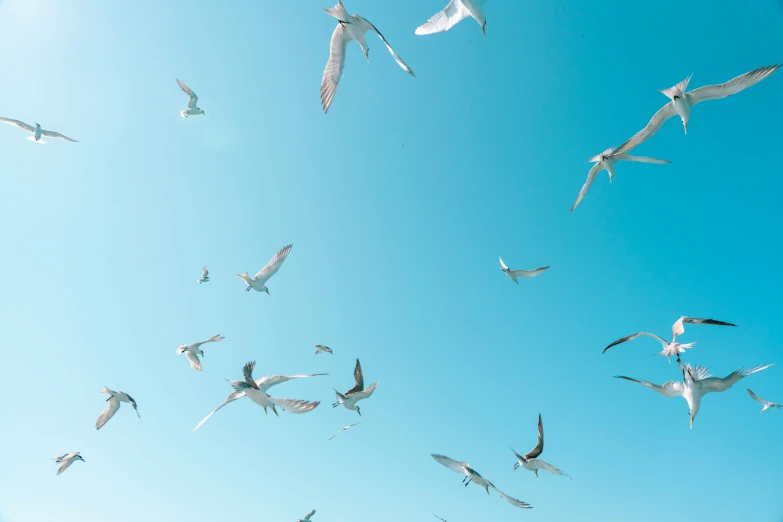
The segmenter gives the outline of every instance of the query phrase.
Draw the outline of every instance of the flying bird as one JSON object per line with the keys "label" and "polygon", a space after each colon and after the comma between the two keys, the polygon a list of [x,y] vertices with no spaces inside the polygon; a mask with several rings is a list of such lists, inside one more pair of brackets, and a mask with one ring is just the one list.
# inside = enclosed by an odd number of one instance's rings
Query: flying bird
{"label": "flying bird", "polygon": [[471,468],[467,462],[460,462],[443,455],[435,454],[430,454],[435,460],[453,471],[465,476],[463,482],[466,487],[472,482],[484,488],[489,496],[490,487],[504,500],[517,507],[529,509],[533,507],[531,505],[508,496],[499,490],[488,480],[482,477],[478,472]]}
{"label": "flying bird", "polygon": [[254,402],[264,408],[265,414],[268,413],[266,408],[271,408],[275,415],[279,417],[276,407],[280,407],[284,411],[295,414],[301,414],[311,411],[320,404],[320,401],[311,402],[307,401],[276,398],[269,396],[253,378],[252,374],[254,370],[255,361],[250,361],[243,367],[244,381],[233,381],[229,380],[236,394],[244,393],[247,396]]}
{"label": "flying bird", "polygon": [[359,359],[357,359],[354,371],[355,386],[343,394],[342,394],[335,389],[337,400],[333,405],[334,408],[341,404],[347,409],[356,411],[361,416],[360,408],[356,404],[358,401],[369,398],[373,393],[378,383],[377,381],[365,389],[364,384],[362,369]]}
{"label": "flying bird", "polygon": [[204,352],[200,347],[206,343],[222,341],[226,338],[218,334],[204,341],[199,342],[187,345],[183,344],[177,348],[176,353],[179,355],[184,353],[187,358],[190,362],[191,366],[194,370],[201,371],[202,369],[202,365],[198,355],[204,357]]}
{"label": "flying bird", "polygon": [[565,476],[570,479],[572,478],[559,469],[538,458],[544,450],[544,430],[541,416],[539,413],[538,432],[538,440],[536,446],[524,456],[517,453],[511,448],[517,459],[517,463],[514,464],[514,469],[520,467],[534,472],[538,479],[538,470],[546,471],[553,474]]}
{"label": "flying bird", "polygon": [[78,142],[78,141],[63,135],[57,132],[42,129],[40,125],[36,122],[34,127],[18,120],[0,117],[0,121],[8,124],[17,126],[18,128],[34,134],[26,139],[36,143],[43,144],[47,143],[41,138],[43,136],[60,139],[71,142]]}
{"label": "flying bird", "polygon": [[763,407],[760,413],[762,413],[767,410],[773,408],[783,408],[783,405],[774,403],[766,400],[759,397],[753,392],[749,389],[747,389],[748,394],[756,401],[762,404]]}
{"label": "flying bird", "polygon": [[480,26],[485,37],[486,37],[486,17],[484,11],[484,5],[487,0],[451,0],[444,10],[437,13],[426,22],[416,29],[415,34],[420,35],[427,35],[447,31],[453,27],[458,23],[469,16],[474,18]]}
{"label": "flying bird", "polygon": [[316,513],[316,510],[312,510],[309,514],[302,519],[298,519],[297,522],[306,522],[310,521],[311,517]]}
{"label": "flying bird", "polygon": [[357,423],[350,424],[343,427],[338,430],[334,435],[329,438],[329,440],[331,440],[336,437],[339,433],[348,429],[359,424],[361,422],[357,422]]}
{"label": "flying bird", "polygon": [[736,370],[724,378],[712,377],[708,375],[708,368],[701,366],[695,366],[678,361],[683,375],[683,382],[667,382],[661,386],[646,381],[642,381],[623,376],[615,376],[618,378],[630,381],[649,388],[667,397],[682,397],[687,401],[689,409],[690,427],[692,428],[693,422],[700,408],[702,399],[707,393],[726,391],[744,377],[771,367],[771,364]]}
{"label": "flying bird", "polygon": [[332,354],[333,356],[333,352],[332,349],[327,346],[318,344],[320,345],[315,345],[316,349],[316,350],[315,354],[328,353]]}
{"label": "flying bird", "polygon": [[589,189],[598,173],[605,169],[608,173],[611,184],[614,174],[614,165],[620,161],[638,162],[658,164],[671,164],[671,161],[658,159],[644,156],[634,156],[624,153],[618,153],[615,148],[610,148],[599,154],[589,159],[588,162],[595,162],[588,174],[587,179],[582,187],[578,196],[571,209],[572,211],[579,205]]}
{"label": "flying bird", "polygon": [[207,282],[211,281],[210,280],[207,267],[203,267],[202,273],[201,277],[197,281],[199,284]]}
{"label": "flying bird", "polygon": [[281,249],[269,262],[266,266],[262,269],[251,279],[246,271],[241,274],[237,274],[247,285],[246,291],[255,290],[259,292],[266,292],[269,296],[269,291],[266,286],[266,282],[275,275],[291,251],[292,243]]}
{"label": "flying bird", "polygon": [[542,273],[547,270],[549,266],[539,268],[531,270],[510,270],[503,261],[502,258],[499,258],[500,262],[500,266],[503,272],[514,282],[519,285],[517,278],[522,277],[529,278],[534,277]]}
{"label": "flying bird", "polygon": [[181,89],[188,95],[189,99],[187,109],[180,111],[181,118],[186,118],[192,115],[205,115],[205,111],[197,107],[198,97],[188,86],[178,79],[176,80]]}
{"label": "flying bird", "polygon": [[739,76],[725,83],[706,86],[687,92],[687,88],[692,75],[671,88],[660,91],[671,100],[654,115],[645,128],[640,131],[623,144],[617,150],[618,154],[625,152],[637,146],[657,132],[665,121],[674,116],[679,114],[686,135],[691,112],[691,108],[701,102],[725,98],[742,91],[760,82],[778,69],[781,65],[773,65],[763,67]]}
{"label": "flying bird", "polygon": [[59,457],[54,457],[53,460],[57,463],[61,463],[56,475],[59,475],[65,471],[73,462],[78,461],[87,462],[81,457],[80,452],[71,452],[63,455]]}
{"label": "flying bird", "polygon": [[323,75],[321,86],[321,99],[324,112],[328,113],[344,68],[346,59],[346,49],[351,40],[355,40],[361,48],[369,62],[369,48],[364,35],[369,31],[374,31],[384,43],[398,65],[412,76],[416,77],[411,69],[393,49],[383,35],[369,21],[358,15],[350,15],[345,9],[343,3],[339,0],[334,8],[324,8],[323,10],[338,20],[338,24],[333,33],[330,44],[330,56]]}
{"label": "flying bird", "polygon": [[106,401],[108,404],[96,421],[96,429],[101,429],[114,415],[120,407],[122,401],[131,404],[140,419],[137,407],[137,403],[131,396],[124,392],[111,390],[104,386],[100,393],[109,395],[109,397]]}

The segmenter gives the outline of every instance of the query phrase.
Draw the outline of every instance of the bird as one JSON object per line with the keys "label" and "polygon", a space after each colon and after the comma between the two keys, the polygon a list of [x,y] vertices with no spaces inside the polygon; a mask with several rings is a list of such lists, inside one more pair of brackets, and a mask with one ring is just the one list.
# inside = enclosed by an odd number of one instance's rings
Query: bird
{"label": "bird", "polygon": [[446,520],[434,514],[432,515],[434,516],[443,522],[447,522]]}
{"label": "bird", "polygon": [[664,122],[675,115],[679,115],[686,135],[691,112],[691,108],[701,102],[725,98],[742,91],[758,83],[769,76],[779,68],[780,64],[763,67],[736,77],[725,83],[705,86],[686,92],[692,74],[684,80],[672,87],[660,91],[671,100],[655,113],[645,128],[638,132],[618,148],[617,153],[619,154],[630,150],[649,138],[658,131]]}
{"label": "bird", "polygon": [[96,422],[96,429],[101,429],[114,415],[120,407],[122,401],[131,404],[140,419],[137,407],[137,403],[131,396],[124,392],[120,391],[114,391],[104,386],[100,393],[107,394],[110,396],[106,401],[108,405],[98,418]]}
{"label": "bird", "polygon": [[200,284],[205,282],[209,282],[210,280],[207,267],[203,267],[201,278],[196,281]]}
{"label": "bird", "polygon": [[763,405],[763,407],[760,413],[762,413],[767,410],[773,408],[783,408],[783,404],[777,404],[766,400],[759,397],[753,392],[749,389],[747,389],[748,394],[755,400]]}
{"label": "bird", "polygon": [[45,130],[41,128],[40,124],[37,123],[33,126],[18,120],[0,117],[0,121],[12,125],[14,125],[28,132],[33,133],[33,136],[29,136],[26,140],[37,143],[42,144],[47,143],[41,138],[43,136],[60,139],[71,142],[78,142],[78,140],[73,139],[54,131]]}
{"label": "bird", "polygon": [[639,162],[657,164],[671,164],[671,161],[643,156],[635,156],[624,153],[618,153],[616,148],[612,147],[589,159],[588,162],[595,162],[588,173],[587,179],[581,189],[578,196],[571,209],[571,213],[579,205],[589,189],[598,173],[605,169],[608,173],[611,184],[614,174],[614,165],[620,161]]}
{"label": "bird", "polygon": [[274,275],[275,275],[289,254],[293,245],[289,244],[281,249],[268,263],[265,267],[258,272],[253,278],[250,278],[247,272],[241,274],[237,274],[247,285],[246,291],[255,290],[259,292],[265,292],[270,295],[265,283]]}
{"label": "bird", "polygon": [[333,405],[334,408],[341,404],[347,409],[356,411],[361,416],[360,408],[356,404],[358,401],[369,398],[373,393],[378,383],[377,381],[365,389],[364,384],[362,369],[359,359],[357,358],[354,372],[355,386],[343,394],[339,392],[335,389],[337,400]]}
{"label": "bird", "polygon": [[70,452],[72,453],[67,453],[59,457],[54,457],[53,460],[57,463],[61,463],[56,475],[58,476],[66,470],[73,462],[78,461],[87,462],[81,457],[80,452]]}
{"label": "bird", "polygon": [[279,406],[282,410],[290,413],[299,414],[306,413],[312,410],[320,404],[320,401],[311,402],[300,400],[282,399],[269,396],[252,377],[255,365],[255,360],[245,364],[243,368],[244,381],[236,381],[228,380],[236,394],[243,393],[256,403],[263,407],[266,415],[267,408],[271,408],[275,415],[279,417],[276,407]]}
{"label": "bird", "polygon": [[226,338],[218,334],[204,341],[199,342],[187,345],[184,344],[179,346],[175,352],[179,355],[184,353],[187,358],[190,362],[191,366],[194,370],[201,371],[202,367],[201,361],[199,359],[198,355],[204,356],[204,352],[200,347],[206,343],[222,341]]}
{"label": "bird", "polygon": [[697,343],[680,343],[676,342],[677,336],[684,334],[684,323],[695,324],[704,324],[736,327],[735,324],[712,319],[690,318],[686,316],[681,316],[672,326],[672,339],[670,342],[655,334],[647,332],[638,332],[617,340],[612,343],[605,348],[602,353],[604,353],[613,347],[627,341],[633,340],[641,336],[646,336],[655,339],[662,345],[662,350],[657,354],[666,357],[670,361],[671,356],[676,356],[678,361],[680,360],[680,355],[685,353],[686,350],[691,348]]}
{"label": "bird", "polygon": [[355,40],[361,48],[369,62],[369,48],[364,35],[369,31],[375,32],[385,45],[398,65],[406,72],[415,77],[414,73],[410,68],[393,49],[385,38],[374,25],[359,15],[350,15],[346,10],[341,1],[339,0],[334,8],[324,8],[323,11],[338,19],[338,24],[333,33],[330,43],[330,56],[324,71],[321,86],[321,99],[324,113],[328,113],[344,68],[346,59],[346,49],[351,40]]}
{"label": "bird", "polygon": [[694,366],[678,361],[683,375],[683,382],[677,382],[669,381],[660,386],[646,381],[642,381],[624,376],[614,376],[617,378],[627,380],[649,388],[667,397],[683,397],[688,403],[691,430],[695,418],[699,411],[702,399],[708,393],[725,391],[745,377],[773,366],[772,364],[756,366],[752,368],[743,368],[735,371],[724,378],[712,377],[708,375],[709,369],[703,366]]}
{"label": "bird", "polygon": [[302,519],[298,519],[297,522],[306,522],[310,521],[311,517],[316,513],[316,510],[312,510],[309,514]]}
{"label": "bird", "polygon": [[469,16],[473,17],[479,24],[485,37],[486,37],[486,17],[484,11],[484,5],[487,0],[451,0],[445,9],[435,14],[425,23],[418,27],[415,31],[415,35],[427,35],[447,31],[461,21]]}
{"label": "bird", "polygon": [[529,278],[534,277],[542,273],[547,270],[550,266],[541,267],[536,269],[530,270],[510,270],[503,261],[502,258],[499,258],[500,262],[500,266],[502,270],[509,278],[518,285],[517,277],[524,277]]}
{"label": "bird", "polygon": [[434,459],[446,467],[460,474],[465,475],[463,482],[466,486],[473,482],[486,490],[488,496],[490,487],[502,498],[516,507],[531,509],[531,505],[508,496],[499,490],[488,480],[484,478],[476,471],[470,467],[469,463],[465,462],[460,462],[443,455],[437,454],[430,454]]}
{"label": "bird", "polygon": [[205,111],[198,107],[197,108],[198,97],[188,86],[178,79],[176,79],[179,86],[189,97],[187,109],[180,111],[180,114],[183,119],[189,116],[194,115],[205,115]]}
{"label": "bird", "polygon": [[361,422],[357,422],[357,423],[350,424],[343,427],[338,430],[334,435],[329,438],[329,440],[331,440],[336,437],[339,433],[348,429],[359,424]]}
{"label": "bird", "polygon": [[[329,375],[326,373],[319,373],[317,374],[307,374],[288,376],[281,375],[267,376],[254,380],[260,391],[265,393],[273,386],[295,379]],[[225,401],[211,412],[203,419],[202,419],[193,430],[194,432],[198,429],[213,415],[219,410],[228,404],[241,398],[246,396],[248,393],[235,391],[230,394]],[[292,412],[295,413],[305,413],[303,412]]]}
{"label": "bird", "polygon": [[538,441],[536,446],[529,452],[523,456],[517,453],[511,448],[518,461],[514,465],[515,470],[520,466],[535,473],[537,479],[538,477],[538,471],[541,470],[554,474],[564,476],[570,479],[572,478],[559,469],[538,458],[544,450],[544,432],[541,414],[539,414],[538,429]]}
{"label": "bird", "polygon": [[318,344],[319,345],[315,345],[316,349],[316,350],[315,354],[328,353],[332,354],[333,356],[333,352],[332,349],[327,346]]}

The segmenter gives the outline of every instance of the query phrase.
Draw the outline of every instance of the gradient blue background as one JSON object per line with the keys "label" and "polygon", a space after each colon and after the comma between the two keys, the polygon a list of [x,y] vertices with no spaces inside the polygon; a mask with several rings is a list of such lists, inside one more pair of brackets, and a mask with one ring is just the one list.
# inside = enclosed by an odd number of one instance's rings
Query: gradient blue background
{"label": "gradient blue background", "polygon": [[[722,377],[741,366],[783,362],[780,355],[781,166],[782,72],[732,98],[696,107],[686,137],[675,120],[633,152],[673,160],[670,166],[619,164],[613,185],[602,172],[578,210],[568,213],[590,167],[584,160],[630,137],[666,100],[659,92],[694,72],[692,87],[718,82],[783,59],[783,7],[774,0],[616,3],[608,0],[489,2],[486,40],[472,19],[443,34],[417,38],[413,30],[443,6],[445,0],[387,2],[348,0],[346,7],[373,22],[418,75],[412,79],[397,67],[378,39],[369,36],[371,63],[351,43],[345,73],[328,117],[321,112],[318,90],[335,21],[319,10],[325,2],[136,2],[5,0],[0,6],[1,115],[43,125],[83,141],[34,146],[13,126],[0,126],[2,320],[0,514],[8,522],[295,520],[315,508],[314,522],[431,520],[434,512],[451,522],[500,519],[636,521],[671,519],[779,521],[783,513],[780,479],[783,414],[760,411],[744,390],[783,402],[782,366],[751,376],[725,394],[708,396],[691,432],[685,403],[612,378],[619,373],[660,383],[681,377],[675,364],[652,355],[660,346],[645,338],[601,356],[605,344],[642,328],[665,335],[680,314],[736,321],[738,329],[689,326],[683,341],[700,341],[687,358]],[[231,391],[226,382],[255,358],[259,374],[329,372],[330,376],[278,386],[274,395],[324,401],[312,414],[270,416],[246,399],[224,409],[194,434],[193,426]],[[534,504],[524,513],[470,485],[429,458],[434,451],[469,462],[507,494]],[[575,479],[513,471],[510,444],[521,453],[534,447],[538,412],[546,424],[545,458]],[[350,388],[355,357],[361,357],[367,382],[381,380],[376,394],[362,405],[364,416],[331,407],[333,391]],[[289,241],[295,248],[265,294],[247,293],[235,273],[256,271]],[[126,406],[98,433],[93,423],[104,406],[103,385],[135,396],[142,419]],[[205,347],[204,372],[193,372],[175,348],[218,334],[226,341]],[[514,269],[551,265],[548,273],[515,286],[498,270],[498,254]],[[207,116],[179,120],[186,100],[174,77],[193,87]],[[57,478],[50,456],[80,450],[85,459]],[[362,424],[328,442],[335,429],[359,419]],[[313,355],[316,342],[333,346],[336,355]],[[205,263],[213,282],[195,284]]]}

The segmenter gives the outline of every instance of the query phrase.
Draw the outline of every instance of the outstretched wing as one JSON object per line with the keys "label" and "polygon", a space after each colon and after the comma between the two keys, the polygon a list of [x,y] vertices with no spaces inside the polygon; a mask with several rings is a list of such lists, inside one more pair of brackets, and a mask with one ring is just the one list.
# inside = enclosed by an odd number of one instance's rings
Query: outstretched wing
{"label": "outstretched wing", "polygon": [[778,69],[781,65],[773,65],[763,67],[736,77],[725,83],[706,86],[698,88],[685,94],[693,105],[706,101],[728,97],[758,83],[770,75]]}
{"label": "outstretched wing", "polygon": [[539,414],[538,431],[538,438],[537,445],[529,452],[524,456],[525,460],[528,460],[539,456],[543,452],[544,446],[544,432],[542,419],[541,414]]}
{"label": "outstretched wing", "polygon": [[120,401],[114,396],[110,396],[107,401],[108,405],[102,412],[99,416],[96,422],[96,429],[101,429],[114,415],[118,410],[120,406]]}
{"label": "outstretched wing", "polygon": [[537,469],[541,470],[557,475],[561,475],[571,479],[571,477],[561,470],[550,464],[544,461],[536,458],[533,464],[537,467]]}
{"label": "outstretched wing", "polygon": [[720,392],[726,391],[744,377],[771,367],[774,364],[770,364],[766,365],[761,365],[751,368],[743,368],[733,372],[724,378],[710,377],[699,381],[703,393]]}
{"label": "outstretched wing", "polygon": [[649,138],[658,131],[664,122],[676,114],[673,102],[669,102],[656,112],[645,128],[638,132],[619,147],[616,150],[614,154],[618,155],[628,151],[634,148]]}
{"label": "outstretched wing", "polygon": [[516,277],[524,277],[529,278],[534,277],[542,273],[550,267],[548,266],[530,270],[514,270],[509,272]]}
{"label": "outstretched wing", "polygon": [[633,382],[649,388],[669,398],[679,396],[681,396],[683,389],[681,384],[670,381],[666,382],[661,386],[645,381],[638,380],[624,376],[615,376],[615,377]]}
{"label": "outstretched wing", "polygon": [[490,482],[490,486],[502,499],[516,507],[527,509],[532,509],[531,505],[522,501],[516,499],[505,494],[497,488]]}
{"label": "outstretched wing", "polygon": [[572,207],[571,210],[572,211],[579,205],[589,189],[595,178],[597,174],[602,168],[602,163],[597,161],[591,168],[588,174],[586,181],[580,191],[577,198]]}
{"label": "outstretched wing", "polygon": [[35,127],[20,121],[12,119],[0,117],[0,122],[2,122],[16,126],[28,132],[35,132]]}
{"label": "outstretched wing", "polygon": [[459,22],[469,16],[469,12],[462,4],[459,0],[451,0],[445,9],[435,14],[425,23],[420,26],[415,30],[415,34],[420,35],[427,35],[447,31]]}
{"label": "outstretched wing", "polygon": [[254,276],[253,280],[261,283],[262,284],[266,283],[278,270],[289,254],[293,244],[289,244],[281,249],[269,262],[269,263]]}
{"label": "outstretched wing", "polygon": [[330,44],[330,56],[324,71],[321,86],[321,99],[324,112],[328,113],[330,107],[336,92],[345,64],[347,45],[352,39],[343,28],[343,23],[339,23],[333,33]]}
{"label": "outstretched wing", "polygon": [[194,353],[190,351],[185,351],[185,355],[190,362],[192,369],[199,371],[203,370],[202,369],[202,365],[200,360],[198,356]]}
{"label": "outstretched wing", "polygon": [[375,390],[379,382],[375,382],[362,391],[358,391],[350,394],[350,397],[355,399],[357,401],[369,398]]}
{"label": "outstretched wing", "polygon": [[198,98],[197,96],[191,89],[178,79],[176,80],[180,88],[189,96],[188,109],[195,109],[197,104]]}
{"label": "outstretched wing", "polygon": [[414,72],[410,68],[402,59],[393,49],[385,38],[375,26],[371,23],[365,19],[363,19],[380,38],[383,42],[394,59],[400,67],[411,75],[415,77]]}
{"label": "outstretched wing", "polygon": [[354,370],[355,386],[346,392],[345,395],[362,391],[364,388],[363,374],[361,365],[359,360],[357,357],[355,368]]}
{"label": "outstretched wing", "polygon": [[264,377],[255,381],[260,390],[266,392],[270,388],[276,385],[295,379],[329,375],[326,373],[320,373],[318,374],[306,374],[290,376],[276,375],[274,376]]}
{"label": "outstretched wing", "polygon": [[44,136],[61,139],[66,141],[73,142],[78,142],[78,140],[73,139],[54,131],[42,130],[41,133]]}
{"label": "outstretched wing", "polygon": [[650,157],[642,156],[635,156],[627,154],[621,154],[615,157],[617,161],[621,161],[639,162],[657,164],[671,164],[672,162],[668,160],[664,160]]}
{"label": "outstretched wing", "polygon": [[208,271],[207,267],[204,267],[202,273],[201,277],[202,279],[206,279],[208,276]]}
{"label": "outstretched wing", "polygon": [[240,398],[246,396],[245,392],[239,391],[235,391],[230,394],[224,402],[213,410],[203,419],[199,422],[193,430],[195,432],[199,428],[213,415],[219,410],[223,407]]}
{"label": "outstretched wing", "polygon": [[669,343],[661,337],[651,333],[645,332],[639,332],[617,340],[612,343],[605,348],[602,353],[604,353],[611,348],[622,343],[633,340],[643,335],[653,338],[659,341],[663,347],[663,349],[667,347]]}
{"label": "outstretched wing", "polygon": [[508,268],[504,262],[503,262],[502,258],[499,257],[499,258],[501,269],[505,271],[509,269]]}
{"label": "outstretched wing", "polygon": [[312,516],[316,513],[316,510],[312,510],[308,515],[304,517],[304,521],[305,520],[309,521]]}
{"label": "outstretched wing", "polygon": [[437,454],[430,454],[434,459],[446,467],[460,474],[467,475],[464,463],[462,463],[443,455]]}
{"label": "outstretched wing", "polygon": [[271,403],[279,407],[286,412],[294,414],[301,414],[309,412],[316,408],[320,403],[320,401],[311,402],[302,400],[296,400],[272,397],[268,397],[267,400]]}

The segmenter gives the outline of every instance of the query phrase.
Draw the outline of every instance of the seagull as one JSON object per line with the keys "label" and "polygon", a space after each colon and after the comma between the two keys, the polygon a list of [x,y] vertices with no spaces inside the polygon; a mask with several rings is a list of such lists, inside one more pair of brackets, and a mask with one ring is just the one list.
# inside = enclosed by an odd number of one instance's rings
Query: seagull
{"label": "seagull", "polygon": [[65,471],[73,462],[77,461],[87,462],[81,457],[80,452],[71,452],[63,455],[59,457],[54,457],[53,460],[57,463],[61,463],[56,475],[59,475]]}
{"label": "seagull", "polygon": [[271,408],[277,417],[278,415],[276,406],[289,413],[300,414],[311,411],[320,404],[320,401],[310,402],[301,400],[281,399],[272,397],[265,393],[252,377],[255,361],[250,361],[243,367],[244,381],[229,381],[237,394],[243,393],[249,397],[254,402],[264,408],[265,414],[267,413],[267,408]]}
{"label": "seagull", "polygon": [[272,276],[276,274],[282,264],[289,254],[293,244],[289,244],[281,249],[269,262],[266,266],[262,269],[251,279],[246,271],[242,274],[237,274],[247,285],[246,291],[250,291],[251,288],[259,292],[266,292],[269,296],[269,291],[265,284]]}
{"label": "seagull", "polygon": [[676,115],[680,116],[686,135],[692,106],[705,101],[725,98],[742,91],[758,83],[780,68],[780,64],[762,67],[739,76],[725,83],[706,86],[687,92],[686,90],[692,75],[671,88],[660,91],[672,101],[662,107],[652,118],[645,128],[640,131],[619,147],[617,153],[623,153],[635,147],[656,133],[665,121]]}
{"label": "seagull", "polygon": [[356,404],[358,401],[369,398],[373,393],[378,383],[377,381],[365,389],[361,365],[359,359],[357,359],[354,371],[355,386],[343,394],[335,390],[337,400],[333,405],[334,408],[341,404],[347,409],[356,411],[361,416],[360,408]]}
{"label": "seagull", "polygon": [[486,37],[486,18],[484,12],[484,5],[487,0],[451,0],[444,10],[437,13],[425,23],[416,29],[415,34],[420,35],[427,35],[447,31],[461,21],[469,16],[473,17],[479,24],[485,37]]}
{"label": "seagull", "polygon": [[[294,379],[306,378],[329,375],[325,373],[308,374],[289,376],[277,375],[259,378],[255,382],[261,392],[267,393],[268,389],[274,386]],[[209,418],[226,405],[247,395],[245,392],[235,392],[230,393],[225,401],[211,412],[203,419],[202,419],[193,430],[194,432],[206,422]],[[291,413],[303,413],[306,411],[296,412]]]}
{"label": "seagull", "polygon": [[124,392],[116,392],[104,386],[100,393],[106,394],[110,395],[107,401],[109,403],[105,410],[101,413],[96,422],[96,429],[101,429],[114,415],[120,407],[120,403],[123,402],[130,403],[136,412],[138,417],[140,418],[137,408],[137,403],[131,396]]}
{"label": "seagull", "polygon": [[206,340],[188,345],[183,344],[177,348],[176,352],[179,356],[183,352],[190,362],[191,366],[194,370],[201,371],[202,369],[201,361],[199,359],[198,355],[204,356],[204,352],[199,348],[206,343],[222,341],[226,338],[218,334]]}
{"label": "seagull", "polygon": [[389,44],[383,35],[369,21],[358,15],[350,15],[343,6],[342,2],[339,0],[334,8],[323,8],[325,12],[338,19],[338,24],[333,33],[330,44],[330,56],[325,69],[321,85],[321,99],[324,111],[328,113],[345,65],[347,45],[350,41],[355,40],[361,47],[369,62],[369,48],[364,35],[369,31],[375,32],[385,45],[399,66],[411,75],[415,77],[414,73]]}
{"label": "seagull", "polygon": [[537,478],[539,469],[554,474],[561,475],[571,479],[567,474],[555,467],[537,458],[543,452],[544,444],[544,434],[542,418],[539,413],[538,432],[538,441],[536,446],[524,456],[518,454],[511,448],[515,455],[518,462],[514,464],[514,469],[521,467],[534,472]]}
{"label": "seagull", "polygon": [[658,164],[671,164],[671,161],[642,156],[635,156],[624,153],[618,153],[616,148],[612,147],[589,159],[588,162],[595,162],[589,172],[586,180],[578,196],[571,209],[572,211],[579,205],[589,189],[598,173],[604,170],[608,171],[610,183],[612,182],[614,174],[614,166],[617,162],[622,161],[638,162]]}
{"label": "seagull", "polygon": [[708,368],[701,366],[694,367],[689,364],[678,361],[683,375],[683,382],[677,382],[669,381],[661,386],[646,381],[642,381],[623,376],[615,376],[618,378],[630,381],[649,388],[667,397],[683,397],[687,402],[689,407],[690,427],[692,428],[693,422],[700,408],[702,398],[708,393],[726,391],[744,377],[771,367],[771,364],[736,370],[724,378],[712,377],[708,375]]}
{"label": "seagull", "polygon": [[315,354],[328,353],[332,354],[333,356],[333,352],[332,349],[327,346],[318,344],[320,345],[314,345],[317,349],[315,353]]}
{"label": "seagull", "polygon": [[188,86],[178,79],[176,80],[181,89],[189,96],[188,108],[179,112],[182,118],[186,118],[192,115],[205,115],[205,111],[197,107],[198,97]]}
{"label": "seagull", "polygon": [[298,519],[297,522],[306,522],[310,521],[311,517],[316,513],[316,510],[312,510],[309,514],[302,519]]}
{"label": "seagull", "polygon": [[542,273],[547,270],[549,266],[539,268],[532,270],[510,270],[505,264],[501,258],[499,258],[502,271],[514,282],[518,285],[517,277],[524,277],[529,278],[534,277]]}
{"label": "seagull", "polygon": [[333,436],[328,439],[331,440],[336,437],[339,433],[348,429],[359,424],[361,422],[357,422],[357,423],[350,424],[343,427],[338,430]]}
{"label": "seagull", "polygon": [[210,280],[207,267],[203,267],[201,278],[196,281],[200,284],[205,282],[209,282]]}
{"label": "seagull", "polygon": [[34,127],[18,120],[0,117],[0,121],[12,125],[14,125],[28,132],[33,133],[33,136],[28,137],[27,140],[41,144],[47,143],[42,138],[42,136],[57,138],[71,142],[78,142],[78,141],[63,135],[57,132],[45,130],[41,128],[40,124],[36,123]]}
{"label": "seagull", "polygon": [[762,413],[767,410],[773,408],[783,408],[783,405],[774,403],[761,398],[756,395],[749,389],[747,389],[748,394],[755,400],[763,405]]}
{"label": "seagull", "polygon": [[446,467],[460,474],[464,474],[466,478],[462,480],[466,487],[472,482],[485,489],[488,495],[490,486],[501,498],[517,507],[529,509],[533,507],[526,503],[513,498],[506,495],[499,490],[488,480],[483,478],[479,473],[472,469],[467,462],[459,462],[446,456],[435,454],[430,454],[434,459]]}
{"label": "seagull", "polygon": [[670,361],[670,356],[676,356],[679,362],[680,356],[688,349],[693,347],[696,343],[694,342],[685,344],[676,342],[676,338],[680,335],[684,333],[684,323],[695,324],[704,324],[736,327],[735,324],[712,319],[690,318],[686,316],[682,316],[672,325],[672,339],[670,343],[658,335],[647,332],[641,332],[635,333],[615,341],[605,348],[602,353],[604,353],[611,348],[627,341],[633,340],[641,336],[647,336],[655,339],[662,345],[663,349],[658,354],[666,357]]}

